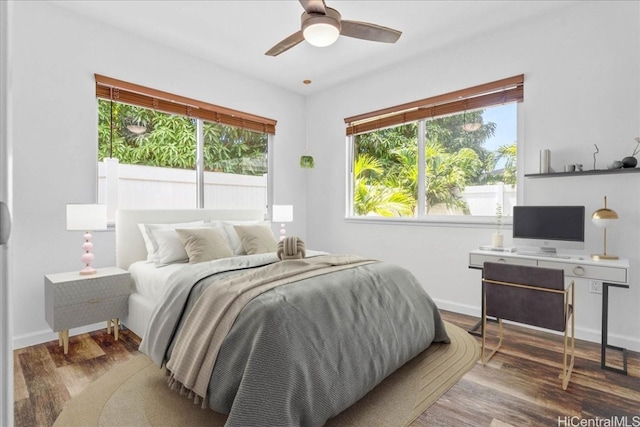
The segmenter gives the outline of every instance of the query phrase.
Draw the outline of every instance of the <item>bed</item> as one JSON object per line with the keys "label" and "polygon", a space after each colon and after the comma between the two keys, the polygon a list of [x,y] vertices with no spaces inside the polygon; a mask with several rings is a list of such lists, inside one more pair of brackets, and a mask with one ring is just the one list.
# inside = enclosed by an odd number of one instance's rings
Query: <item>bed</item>
{"label": "bed", "polygon": [[[116,212],[116,266],[128,271],[134,263],[147,260],[148,254],[145,242],[139,228],[139,224],[181,223],[202,220],[255,221],[263,221],[264,213],[259,210],[245,210],[181,209],[163,209],[159,210],[151,209],[123,209]],[[121,322],[140,337],[143,335],[154,308],[157,304],[157,300],[139,291],[134,282],[129,300],[128,315]],[[166,272],[161,270],[160,274]]]}
{"label": "bed", "polygon": [[[140,350],[169,372],[169,384],[203,406],[228,415],[226,426],[315,426],[323,424],[361,398],[385,378],[434,342],[448,342],[448,337],[436,306],[411,273],[395,265],[346,254],[331,254],[306,250],[305,257],[281,260],[276,253],[262,250],[239,253],[230,241],[233,256],[194,263],[172,263],[158,267],[149,261],[148,243],[142,236],[140,224],[188,224],[198,221],[219,225],[220,221],[241,233],[250,228],[237,224],[261,222],[261,213],[253,211],[186,210],[125,210],[117,212],[116,249],[117,266],[131,270],[135,281],[129,303],[129,313],[122,323],[142,338]],[[154,286],[163,289],[154,294]]]}

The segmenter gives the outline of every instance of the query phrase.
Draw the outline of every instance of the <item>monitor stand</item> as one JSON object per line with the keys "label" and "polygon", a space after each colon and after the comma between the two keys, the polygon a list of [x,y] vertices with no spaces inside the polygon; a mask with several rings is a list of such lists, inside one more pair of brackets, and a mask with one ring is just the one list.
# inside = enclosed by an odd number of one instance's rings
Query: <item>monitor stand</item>
{"label": "monitor stand", "polygon": [[532,248],[528,248],[523,250],[518,250],[518,253],[522,255],[538,256],[545,257],[553,257],[558,255],[556,248],[552,247],[541,247],[536,249]]}
{"label": "monitor stand", "polygon": [[553,255],[557,254],[557,252],[556,248],[552,247],[542,247],[540,248],[539,249],[538,254],[547,255]]}

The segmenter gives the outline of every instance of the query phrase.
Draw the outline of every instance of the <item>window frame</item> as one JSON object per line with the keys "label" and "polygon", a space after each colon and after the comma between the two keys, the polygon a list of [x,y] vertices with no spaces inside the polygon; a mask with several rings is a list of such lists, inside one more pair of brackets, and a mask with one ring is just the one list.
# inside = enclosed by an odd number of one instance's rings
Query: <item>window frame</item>
{"label": "window frame", "polygon": [[[433,215],[421,214],[411,217],[358,216],[354,214],[354,189],[355,135],[413,122],[418,122],[418,194],[426,194],[425,166],[426,120],[463,112],[467,110],[500,105],[516,102],[517,159],[519,164],[524,164],[522,125],[524,94],[524,74],[516,76],[472,87],[355,116],[345,118],[346,130],[346,157],[348,176],[346,182],[345,221],[352,222],[417,225],[476,227],[486,228],[495,227],[495,216],[469,215]],[[418,197],[418,212],[425,212],[426,197]],[[522,204],[523,192],[521,184],[516,191],[516,204]],[[524,175],[519,167],[516,173],[518,183],[522,182]],[[502,217],[502,223],[508,226],[512,224],[511,217]],[[442,114],[435,114],[438,110]]]}
{"label": "window frame", "polygon": [[205,204],[204,195],[205,186],[204,153],[204,142],[203,131],[205,121],[265,134],[267,135],[267,182],[265,206],[264,205],[265,218],[269,218],[273,201],[274,169],[273,150],[276,124],[275,120],[223,107],[116,79],[95,73],[95,89],[96,99],[125,104],[169,114],[181,115],[196,120],[196,139],[194,168],[196,189],[195,194],[195,209],[204,209]]}

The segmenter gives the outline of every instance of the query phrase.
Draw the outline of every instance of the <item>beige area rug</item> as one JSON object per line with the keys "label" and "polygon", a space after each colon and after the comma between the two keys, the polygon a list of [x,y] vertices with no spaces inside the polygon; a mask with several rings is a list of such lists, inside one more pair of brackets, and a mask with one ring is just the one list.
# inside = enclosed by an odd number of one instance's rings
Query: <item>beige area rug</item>
{"label": "beige area rug", "polygon": [[[167,387],[163,369],[158,369],[145,355],[138,355],[101,377],[68,403],[56,421],[54,427],[121,426],[223,426],[227,416],[203,409],[190,400]],[[342,413],[328,421],[327,426],[407,426],[441,396],[475,365],[480,355],[480,349],[474,337],[459,327],[445,322],[452,344],[434,344],[395,372],[364,397]]]}

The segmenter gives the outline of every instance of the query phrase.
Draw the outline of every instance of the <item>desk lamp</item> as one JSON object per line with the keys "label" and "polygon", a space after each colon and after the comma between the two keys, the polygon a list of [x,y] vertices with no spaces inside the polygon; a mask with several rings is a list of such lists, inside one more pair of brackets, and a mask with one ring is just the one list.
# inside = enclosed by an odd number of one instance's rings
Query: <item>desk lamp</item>
{"label": "desk lamp", "polygon": [[604,200],[604,208],[599,209],[595,211],[592,215],[592,221],[596,226],[604,229],[604,245],[603,254],[591,254],[592,258],[598,260],[613,260],[618,259],[618,256],[612,255],[607,255],[606,242],[606,235],[607,227],[612,226],[618,218],[618,214],[614,211],[608,208],[607,207],[607,199],[605,195]]}
{"label": "desk lamp", "polygon": [[107,212],[106,205],[102,204],[67,204],[67,230],[74,230],[85,231],[84,238],[84,242],[82,246],[84,252],[81,258],[86,267],[80,271],[80,275],[86,275],[95,274],[96,270],[90,265],[95,257],[91,250],[93,247],[91,240],[92,236],[89,231],[106,229],[107,225]]}

